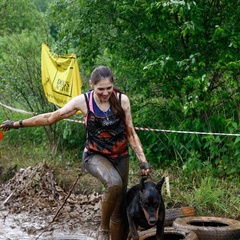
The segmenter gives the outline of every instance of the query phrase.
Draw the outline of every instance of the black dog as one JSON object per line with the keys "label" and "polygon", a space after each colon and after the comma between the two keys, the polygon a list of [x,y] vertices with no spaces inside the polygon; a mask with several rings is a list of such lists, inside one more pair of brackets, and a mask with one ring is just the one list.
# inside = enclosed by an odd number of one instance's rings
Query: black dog
{"label": "black dog", "polygon": [[143,227],[141,228],[147,229],[151,228],[156,225],[156,240],[163,240],[164,234],[165,205],[161,193],[161,189],[164,182],[164,178],[160,179],[162,180],[156,184],[153,182],[145,182],[146,178],[142,178],[141,183],[134,186],[128,190],[126,195],[125,202],[125,209],[127,217],[130,232],[132,239],[136,240],[140,238],[137,231],[138,226]]}

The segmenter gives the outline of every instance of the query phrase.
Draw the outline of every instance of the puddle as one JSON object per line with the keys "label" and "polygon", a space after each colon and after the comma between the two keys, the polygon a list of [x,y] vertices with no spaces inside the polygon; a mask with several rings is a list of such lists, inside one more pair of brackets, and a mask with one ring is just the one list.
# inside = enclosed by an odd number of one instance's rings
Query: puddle
{"label": "puddle", "polygon": [[87,195],[78,195],[72,194],[66,198],[67,194],[63,190],[57,183],[52,172],[44,162],[35,167],[30,167],[23,169],[16,173],[14,177],[5,183],[0,185],[0,240],[48,240],[80,240],[91,240],[95,239],[96,231],[100,223],[100,218],[101,212],[100,208],[101,202],[101,196],[95,193]]}
{"label": "puddle", "polygon": [[94,240],[96,231],[93,227],[88,228],[80,223],[74,222],[68,219],[64,221],[57,221],[53,223],[49,224],[48,221],[50,219],[41,218],[38,216],[30,215],[27,213],[14,214],[10,214],[5,210],[0,212],[0,240],[33,240],[37,239],[42,240],[80,240]]}

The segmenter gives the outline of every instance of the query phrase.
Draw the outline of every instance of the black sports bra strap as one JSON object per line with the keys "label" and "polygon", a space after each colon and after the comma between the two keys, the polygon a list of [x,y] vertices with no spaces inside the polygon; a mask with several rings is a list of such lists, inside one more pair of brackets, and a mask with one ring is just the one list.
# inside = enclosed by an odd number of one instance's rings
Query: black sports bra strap
{"label": "black sports bra strap", "polygon": [[86,92],[85,94],[84,94],[87,107],[89,113],[90,109],[89,104],[89,100]]}
{"label": "black sports bra strap", "polygon": [[122,94],[123,93],[119,92],[119,101],[121,107],[121,98]]}

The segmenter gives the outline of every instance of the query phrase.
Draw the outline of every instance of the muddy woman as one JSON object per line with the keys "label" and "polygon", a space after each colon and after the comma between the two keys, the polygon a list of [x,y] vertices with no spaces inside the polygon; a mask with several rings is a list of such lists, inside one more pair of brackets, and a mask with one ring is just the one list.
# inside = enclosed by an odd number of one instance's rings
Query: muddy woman
{"label": "muddy woman", "polygon": [[0,130],[7,131],[12,128],[17,129],[23,127],[33,127],[50,125],[63,119],[71,117],[80,110],[84,115],[84,120],[87,131],[86,143],[83,152],[83,165],[88,172],[102,182],[105,188],[102,200],[102,209],[101,222],[97,232],[97,240],[122,240],[126,238],[126,231],[124,231],[124,223],[120,207],[126,192],[128,182],[129,160],[129,154],[128,147],[130,146],[135,153],[139,161],[142,175],[148,175],[151,170],[146,158],[139,138],[135,131],[132,121],[130,102],[128,97],[120,91],[114,87],[114,77],[110,68],[103,66],[99,66],[93,70],[89,83],[92,90],[75,97],[68,102],[65,106],[55,111],[38,115],[24,120],[16,121],[6,120],[0,126]]}

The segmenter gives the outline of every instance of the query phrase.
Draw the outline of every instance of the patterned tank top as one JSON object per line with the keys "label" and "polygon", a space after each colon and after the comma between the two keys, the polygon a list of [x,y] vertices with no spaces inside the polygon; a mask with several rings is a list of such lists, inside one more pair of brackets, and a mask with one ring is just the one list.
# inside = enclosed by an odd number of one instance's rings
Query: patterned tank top
{"label": "patterned tank top", "polygon": [[[113,112],[111,108],[108,111],[106,115],[99,109],[94,101],[93,95],[93,91],[89,91],[91,92],[85,93],[85,98],[88,110],[88,112],[84,119],[87,130],[87,139],[84,151],[86,155],[96,154],[100,154],[105,156],[108,158],[114,159],[128,155],[128,146],[125,128],[124,122],[121,118],[118,113]],[[121,92],[119,96],[119,100],[121,103]]]}

